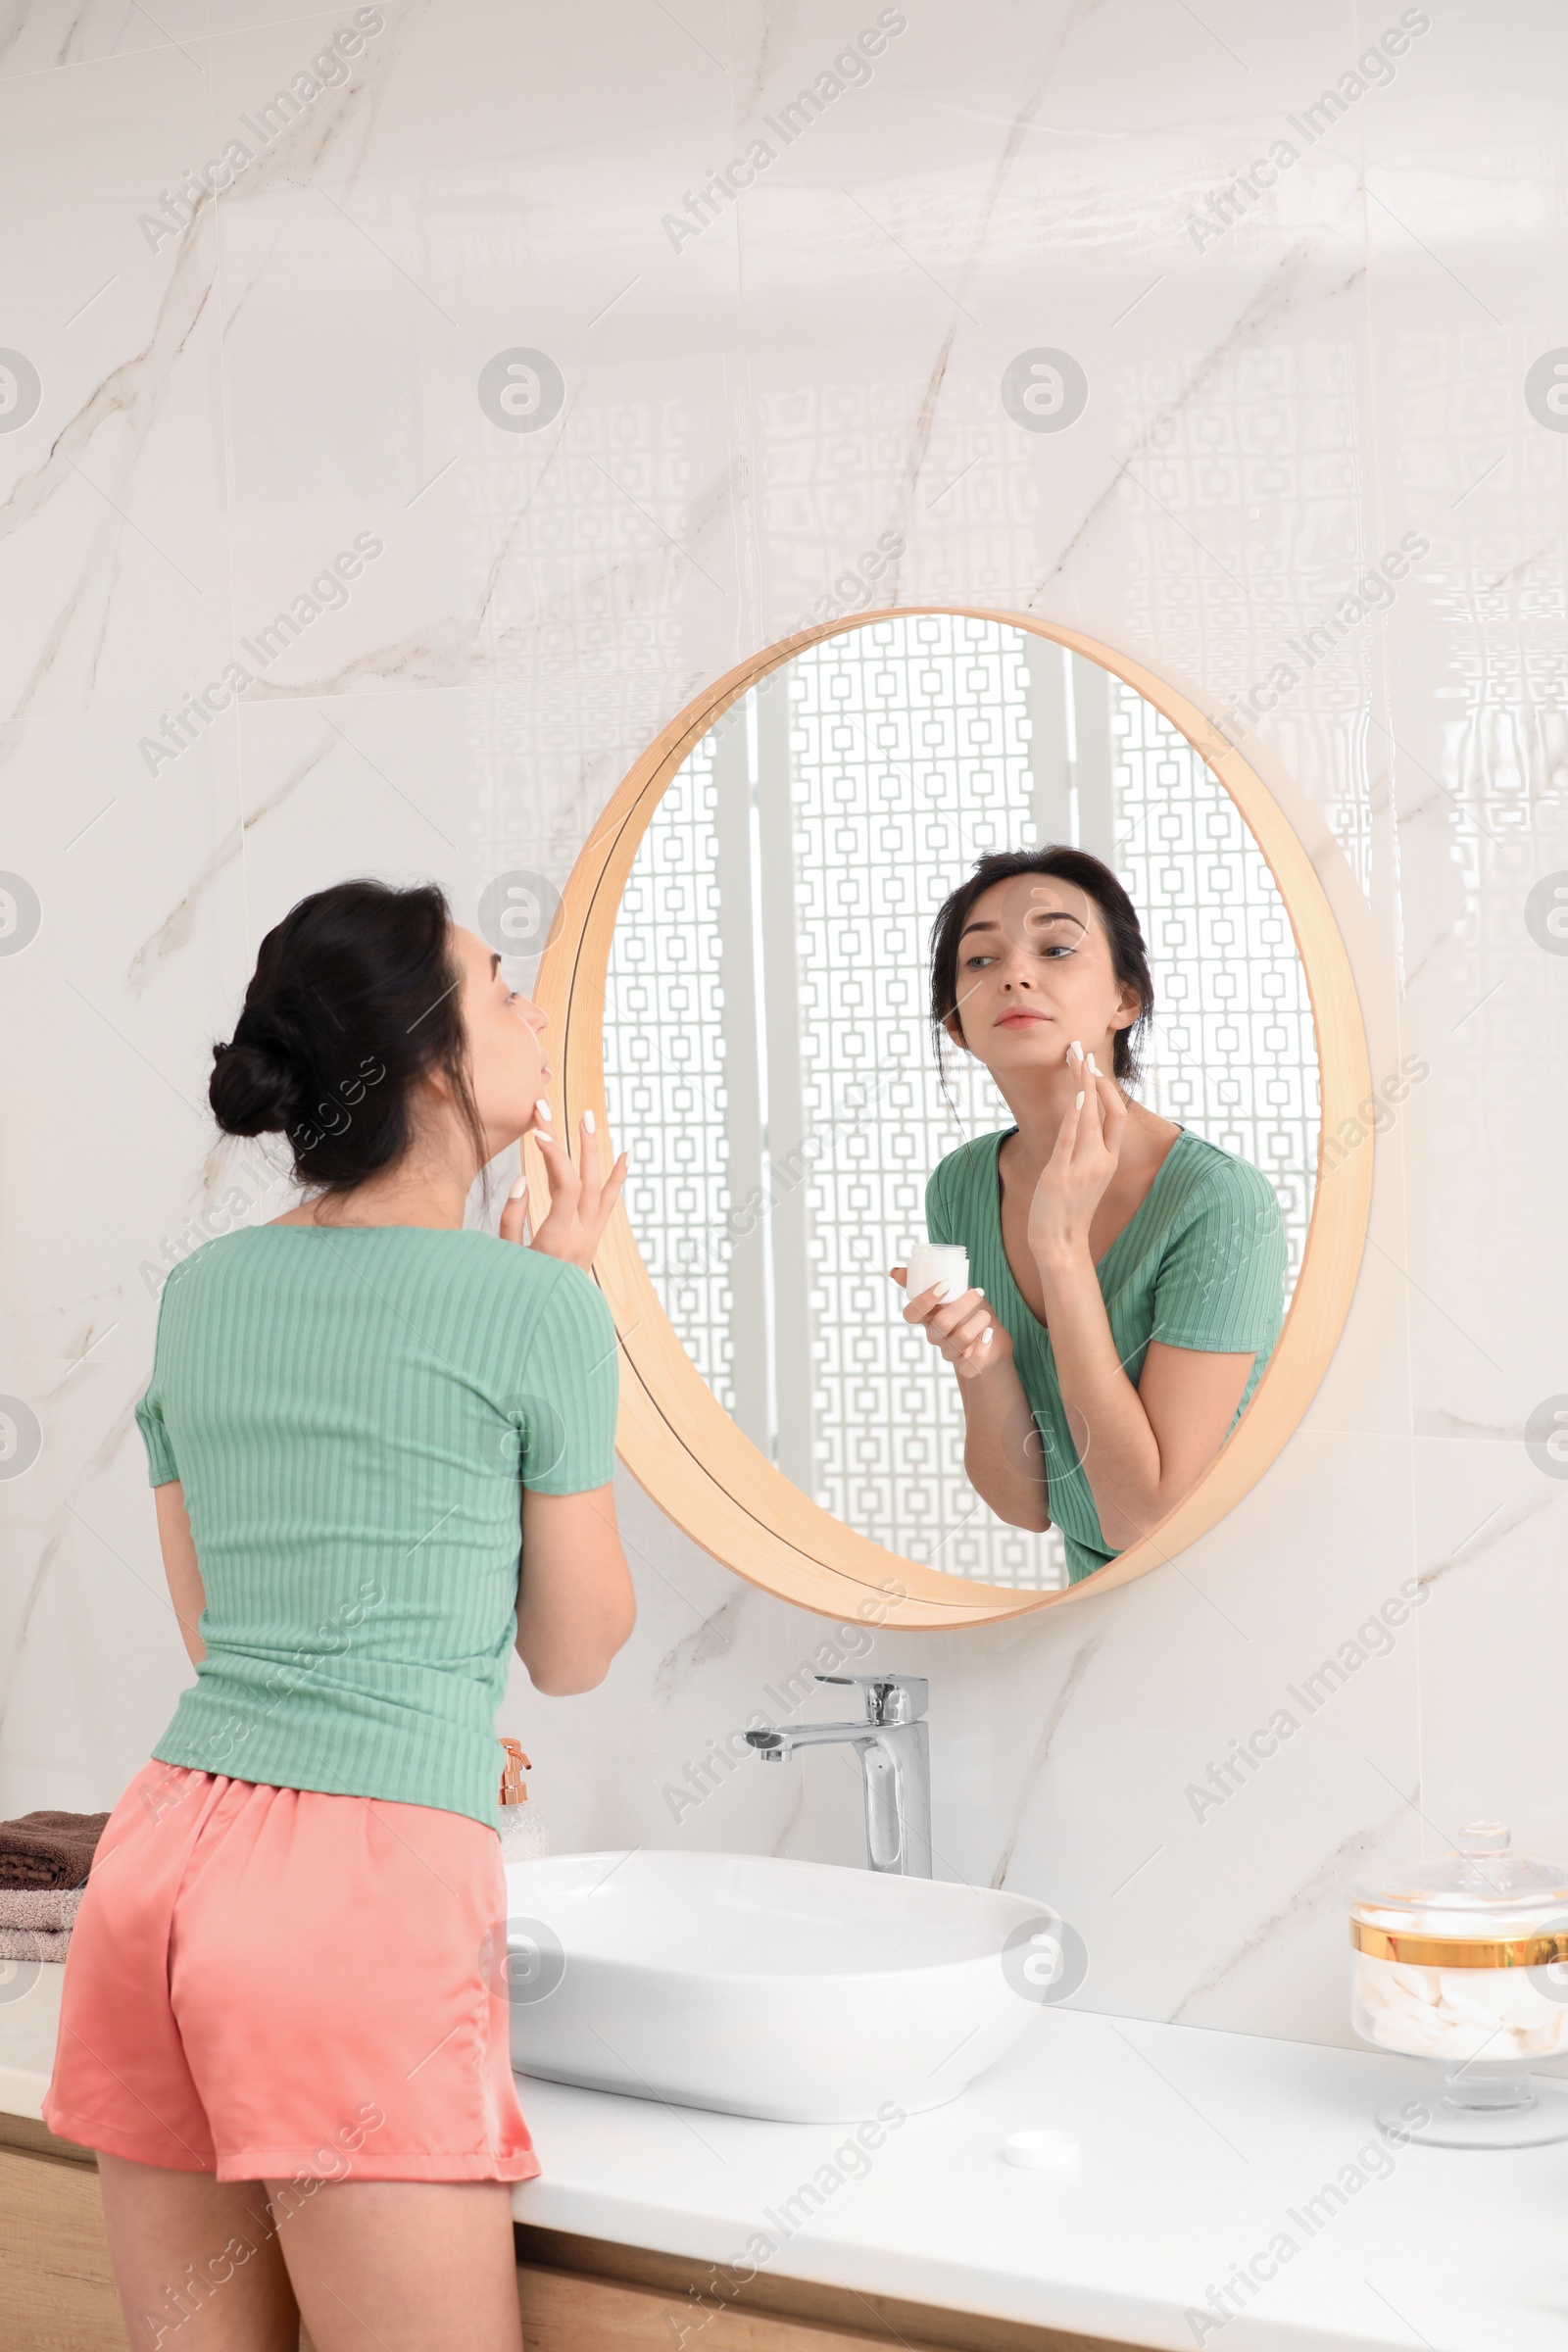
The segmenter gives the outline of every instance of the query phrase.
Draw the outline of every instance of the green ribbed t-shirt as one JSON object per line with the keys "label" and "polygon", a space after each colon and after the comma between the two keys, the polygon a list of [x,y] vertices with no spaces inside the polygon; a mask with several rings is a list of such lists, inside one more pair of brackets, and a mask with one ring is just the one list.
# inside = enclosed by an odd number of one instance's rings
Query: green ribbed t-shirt
{"label": "green ribbed t-shirt", "polygon": [[205,1590],[203,1661],[153,1753],[157,1759],[266,1785],[420,1803],[497,1826],[500,1762],[494,1727],[515,1633],[522,1488],[560,1496],[604,1486],[612,1474],[617,1390],[616,1343],[609,1309],[593,1282],[576,1267],[478,1232],[408,1227],[337,1228],[266,1225],[210,1242],[173,1269],[162,1294],[153,1378],[136,1409],[154,1485],[180,1481]]}
{"label": "green ribbed t-shirt", "polygon": [[[1287,1249],[1277,1195],[1260,1170],[1183,1129],[1166,1154],[1143,1202],[1098,1263],[1097,1271],[1117,1354],[1136,1387],[1150,1341],[1201,1351],[1255,1353],[1237,1418],[1251,1396],[1281,1331]],[[1017,1289],[1003,1244],[999,1152],[1014,1128],[972,1141],[941,1161],[927,1184],[926,1214],[930,1241],[967,1248],[970,1273],[1011,1340],[1019,1378],[1043,1440],[1051,1518],[1062,1534],[1070,1582],[1079,1582],[1117,1555],[1104,1540],[1091,1487],[1064,1412],[1050,1335]]]}

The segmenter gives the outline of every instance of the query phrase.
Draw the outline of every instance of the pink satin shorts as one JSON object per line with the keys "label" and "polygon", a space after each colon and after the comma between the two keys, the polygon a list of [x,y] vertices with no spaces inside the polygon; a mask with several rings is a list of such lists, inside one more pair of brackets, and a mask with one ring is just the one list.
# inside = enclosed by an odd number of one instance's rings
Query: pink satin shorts
{"label": "pink satin shorts", "polygon": [[135,2161],[240,2180],[292,2178],[425,2180],[522,2180],[540,2173],[511,2074],[505,1939],[506,1886],[496,1833],[466,1816],[407,1803],[265,1786],[153,1761],[142,1767],[115,1807],[101,1838],[68,1949],[57,2052],[43,2119],[60,2137]]}

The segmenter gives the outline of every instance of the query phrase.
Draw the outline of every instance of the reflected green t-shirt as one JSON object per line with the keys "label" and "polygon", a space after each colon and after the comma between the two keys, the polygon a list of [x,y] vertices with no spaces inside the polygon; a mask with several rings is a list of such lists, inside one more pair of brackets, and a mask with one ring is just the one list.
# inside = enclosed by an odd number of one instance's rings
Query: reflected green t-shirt
{"label": "reflected green t-shirt", "polygon": [[[1146,1199],[1096,1267],[1122,1368],[1136,1387],[1151,1340],[1194,1350],[1255,1354],[1237,1417],[1251,1397],[1281,1330],[1287,1249],[1277,1195],[1260,1170],[1183,1129],[1158,1168]],[[1062,1534],[1070,1582],[1080,1581],[1117,1555],[1104,1542],[1092,1491],[1064,1412],[1051,1338],[1017,1289],[1003,1244],[998,1152],[1015,1128],[974,1140],[941,1161],[926,1187],[926,1217],[930,1242],[966,1247],[971,1277],[1011,1338],[1017,1372],[1042,1437],[1052,1520]]]}
{"label": "reflected green t-shirt", "polygon": [[153,1753],[157,1759],[265,1785],[384,1798],[450,1810],[497,1827],[500,1763],[494,1729],[515,1633],[522,1487],[558,1496],[602,1487],[612,1475],[618,1377],[614,1329],[603,1296],[579,1268],[479,1232],[401,1227],[265,1226],[211,1241],[174,1268],[162,1293],[153,1379],[136,1408],[153,1485],[180,1481],[203,1581],[205,1656]]}

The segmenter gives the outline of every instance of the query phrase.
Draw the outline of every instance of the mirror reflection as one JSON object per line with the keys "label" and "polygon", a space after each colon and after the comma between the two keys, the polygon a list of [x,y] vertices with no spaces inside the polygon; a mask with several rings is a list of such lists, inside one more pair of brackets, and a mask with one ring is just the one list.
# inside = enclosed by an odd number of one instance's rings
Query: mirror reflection
{"label": "mirror reflection", "polygon": [[886,618],[828,638],[771,673],[705,735],[671,781],[640,845],[620,908],[606,989],[605,1068],[612,1136],[631,1151],[627,1215],[658,1296],[699,1371],[727,1412],[783,1474],[851,1527],[908,1558],[990,1584],[1042,1591],[1090,1574],[1158,1519],[1206,1465],[1256,1391],[1301,1258],[1317,1150],[1318,1076],[1305,982],[1278,890],[1234,803],[1181,735],[1133,688],[1048,640],[991,621],[943,614]]}

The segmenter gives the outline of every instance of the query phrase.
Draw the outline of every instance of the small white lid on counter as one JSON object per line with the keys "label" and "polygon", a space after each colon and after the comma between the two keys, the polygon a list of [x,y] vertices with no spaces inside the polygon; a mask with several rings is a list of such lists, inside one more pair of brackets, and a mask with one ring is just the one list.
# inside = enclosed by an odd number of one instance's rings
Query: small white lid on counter
{"label": "small white lid on counter", "polygon": [[1056,2170],[1065,2169],[1075,2164],[1079,2156],[1079,2143],[1069,2132],[1055,2128],[1036,2128],[1013,2132],[1004,2141],[1002,2153],[1007,2163],[1026,2169]]}

